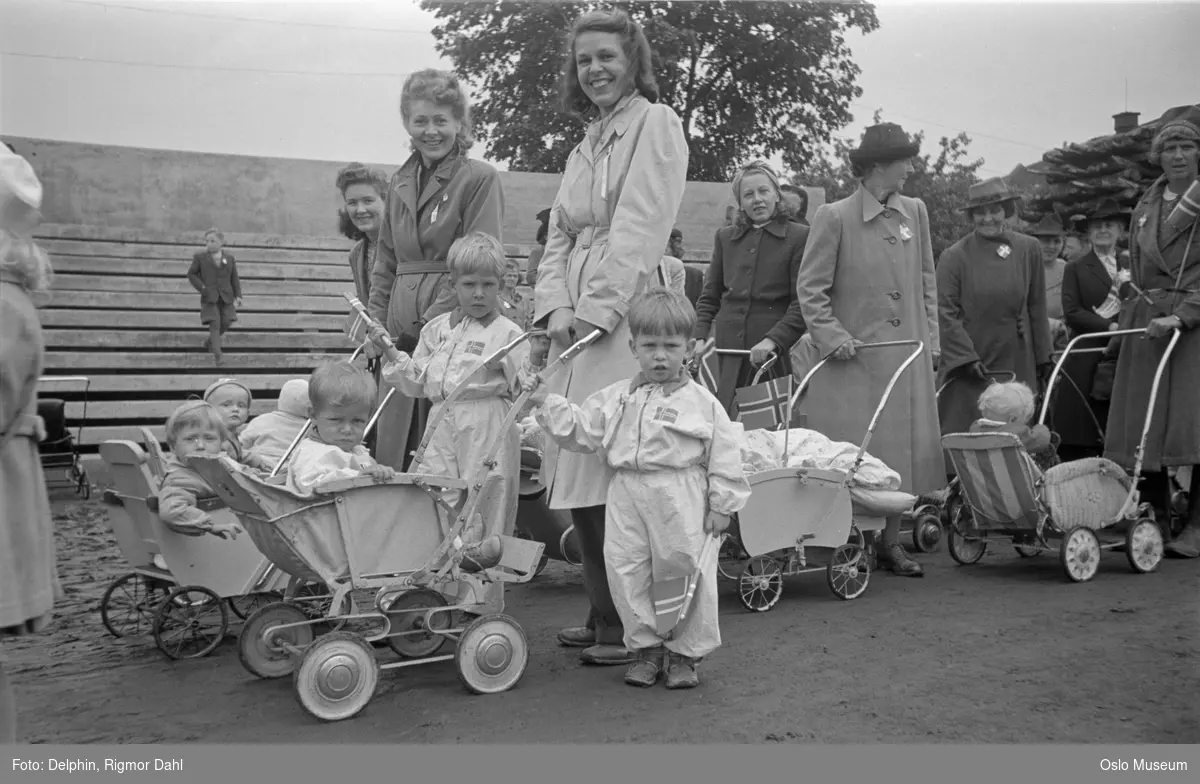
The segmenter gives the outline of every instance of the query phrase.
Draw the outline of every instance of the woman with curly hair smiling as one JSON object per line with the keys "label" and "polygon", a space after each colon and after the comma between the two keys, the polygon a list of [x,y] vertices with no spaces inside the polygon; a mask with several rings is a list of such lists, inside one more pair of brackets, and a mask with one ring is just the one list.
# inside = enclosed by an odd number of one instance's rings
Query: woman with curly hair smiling
{"label": "woman with curly hair smiling", "polygon": [[337,186],[343,200],[343,205],[338,211],[340,233],[355,243],[348,254],[357,297],[363,303],[369,302],[371,275],[375,263],[384,204],[388,186],[386,177],[381,171],[370,169],[359,163],[350,163],[338,172]]}

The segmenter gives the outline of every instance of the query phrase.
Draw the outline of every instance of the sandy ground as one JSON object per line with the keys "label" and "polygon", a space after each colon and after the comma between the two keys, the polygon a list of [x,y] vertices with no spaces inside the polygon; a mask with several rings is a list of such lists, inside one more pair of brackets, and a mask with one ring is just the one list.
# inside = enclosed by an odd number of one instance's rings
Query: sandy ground
{"label": "sandy ground", "polygon": [[641,742],[1200,743],[1197,637],[1200,561],[1166,560],[1156,574],[1135,576],[1121,554],[1107,554],[1093,582],[1067,584],[1055,557],[1021,560],[1012,551],[995,550],[974,567],[958,567],[944,551],[920,557],[928,572],[923,580],[875,574],[865,595],[847,603],[832,596],[821,573],[788,578],[781,603],[766,614],[750,614],[738,604],[732,583],[722,584],[722,648],[701,667],[702,686],[695,691],[637,690],[621,684],[622,668],[581,667],[574,650],[557,647],[554,632],[583,618],[585,607],[580,570],[556,561],[534,582],[509,591],[507,611],[524,626],[532,654],[526,676],[512,692],[473,697],[459,684],[451,661],[383,672],[374,701],[354,720],[325,725],[306,714],[294,697],[291,678],[259,681],[239,666],[234,635],[206,659],[170,661],[147,638],[113,639],[102,627],[97,608],[106,585],[127,569],[108,531],[103,504],[56,501],[60,569],[67,596],[51,629],[38,637],[0,642],[0,654],[16,684],[22,738],[32,743],[167,742],[289,743],[384,742]]}

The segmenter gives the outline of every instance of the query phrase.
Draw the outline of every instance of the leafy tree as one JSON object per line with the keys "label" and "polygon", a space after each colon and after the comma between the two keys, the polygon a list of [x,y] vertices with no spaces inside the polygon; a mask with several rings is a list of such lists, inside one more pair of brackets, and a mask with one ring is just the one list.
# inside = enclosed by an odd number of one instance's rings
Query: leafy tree
{"label": "leafy tree", "polygon": [[[904,188],[905,195],[919,198],[926,204],[930,222],[931,244],[935,257],[967,233],[971,227],[970,220],[958,209],[965,203],[969,186],[978,181],[977,172],[984,163],[983,159],[968,160],[970,139],[965,132],[953,137],[940,137],[936,151],[918,155],[913,162],[915,171],[908,179]],[[825,188],[827,203],[844,198],[857,190],[858,182],[852,175],[847,154],[859,145],[856,140],[839,137],[831,141],[832,151],[821,151],[806,168],[792,178],[796,185]],[[877,123],[881,121],[878,111],[873,120]],[[916,136],[923,143],[923,132]]]}
{"label": "leafy tree", "polygon": [[[651,45],[661,100],[680,115],[690,146],[689,180],[726,182],[743,159],[782,154],[785,164],[794,168],[850,120],[849,103],[862,94],[855,82],[860,69],[852,62],[844,34],[853,27],[868,33],[879,27],[873,7],[862,0],[843,2],[615,2],[643,25]],[[559,81],[569,28],[576,17],[597,4],[578,2],[451,2],[422,0],[422,7],[433,12],[439,21],[433,32],[438,50],[478,92],[473,107],[479,138],[486,142],[489,157],[507,162],[513,171],[562,172],[569,153],[582,136],[583,124],[559,111]]]}

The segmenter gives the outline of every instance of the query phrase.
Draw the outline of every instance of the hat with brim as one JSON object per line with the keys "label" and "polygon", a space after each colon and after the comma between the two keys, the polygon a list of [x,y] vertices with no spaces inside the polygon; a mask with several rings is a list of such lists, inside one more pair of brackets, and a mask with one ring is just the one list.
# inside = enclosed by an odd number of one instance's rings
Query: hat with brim
{"label": "hat with brim", "polygon": [[1051,237],[1062,238],[1066,233],[1060,220],[1056,214],[1047,214],[1035,225],[1025,232],[1030,236],[1037,237]]}
{"label": "hat with brim", "polygon": [[36,223],[35,217],[41,206],[43,195],[43,188],[32,167],[26,159],[14,152],[6,144],[0,150],[0,229],[26,229],[30,223]]}
{"label": "hat with brim", "polygon": [[1094,210],[1083,218],[1082,223],[1085,228],[1094,222],[1106,220],[1122,223],[1128,223],[1131,214],[1122,208],[1116,200],[1111,198],[1106,198],[1100,202]]}
{"label": "hat with brim", "polygon": [[885,163],[915,157],[919,151],[919,144],[903,130],[900,125],[892,123],[884,123],[867,127],[858,148],[849,152],[848,157],[853,164],[864,165],[875,163]]}
{"label": "hat with brim", "polygon": [[551,208],[545,208],[537,214],[536,218],[540,223],[547,224],[549,223],[551,212]]}
{"label": "hat with brim", "polygon": [[957,209],[963,212],[968,212],[975,209],[998,204],[1018,201],[1021,197],[1012,191],[1005,180],[1000,177],[994,177],[969,186],[967,204]]}

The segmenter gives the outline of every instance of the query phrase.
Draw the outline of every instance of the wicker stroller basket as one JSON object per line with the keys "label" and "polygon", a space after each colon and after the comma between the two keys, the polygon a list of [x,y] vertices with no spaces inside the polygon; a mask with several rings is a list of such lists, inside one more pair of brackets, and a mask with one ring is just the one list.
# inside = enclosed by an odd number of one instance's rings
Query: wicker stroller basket
{"label": "wicker stroller basket", "polygon": [[1131,480],[1122,468],[1113,462],[1103,458],[1088,458],[1055,465],[1044,473],[1044,498],[1056,527],[1064,532],[1079,525],[1096,531],[1111,526],[1118,522],[1131,487]]}

